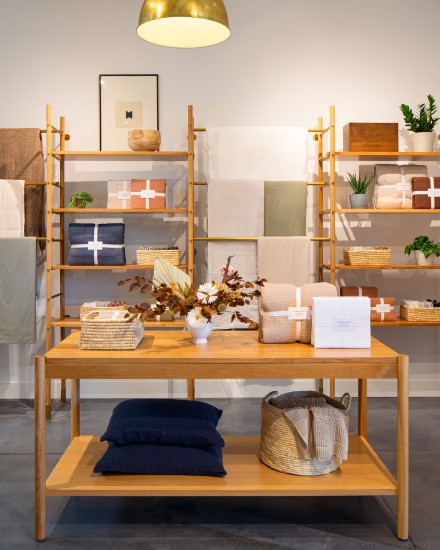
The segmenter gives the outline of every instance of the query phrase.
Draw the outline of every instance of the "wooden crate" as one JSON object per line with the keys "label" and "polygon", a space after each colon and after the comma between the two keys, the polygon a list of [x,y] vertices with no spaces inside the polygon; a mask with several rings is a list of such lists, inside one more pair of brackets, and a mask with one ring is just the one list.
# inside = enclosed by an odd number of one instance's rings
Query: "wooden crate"
{"label": "wooden crate", "polygon": [[349,123],[343,127],[343,147],[344,151],[355,152],[394,152],[398,151],[398,123]]}

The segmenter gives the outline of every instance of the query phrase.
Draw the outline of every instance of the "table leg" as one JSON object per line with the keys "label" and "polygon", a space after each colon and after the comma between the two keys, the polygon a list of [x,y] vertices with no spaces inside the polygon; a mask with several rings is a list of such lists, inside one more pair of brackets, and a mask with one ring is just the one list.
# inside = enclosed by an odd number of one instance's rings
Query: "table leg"
{"label": "table leg", "polygon": [[72,379],[71,382],[71,439],[80,435],[80,379]]}
{"label": "table leg", "polygon": [[61,379],[60,384],[60,401],[61,403],[65,403],[66,401],[66,381],[65,379]]}
{"label": "table leg", "polygon": [[36,356],[35,361],[35,370],[34,385],[35,389],[34,402],[35,434],[35,539],[42,542],[46,537],[46,430],[45,407],[45,388],[46,384],[45,375],[45,360],[44,356]]}
{"label": "table leg", "polygon": [[49,379],[45,381],[46,390],[45,391],[46,398],[45,415],[46,419],[49,420],[51,419],[51,380]]}
{"label": "table leg", "polygon": [[408,540],[409,500],[409,360],[407,355],[399,355],[398,362],[398,395],[397,393],[398,405],[397,434],[397,481],[398,485],[397,506],[397,537],[402,540]]}
{"label": "table leg", "polygon": [[358,379],[358,435],[361,436],[366,437],[367,433],[367,385],[368,379]]}
{"label": "table leg", "polygon": [[188,399],[190,400],[194,400],[195,398],[195,380],[193,379],[187,379],[187,391]]}
{"label": "table leg", "polygon": [[329,384],[329,391],[330,397],[334,398],[335,396],[336,388],[335,379],[330,379]]}

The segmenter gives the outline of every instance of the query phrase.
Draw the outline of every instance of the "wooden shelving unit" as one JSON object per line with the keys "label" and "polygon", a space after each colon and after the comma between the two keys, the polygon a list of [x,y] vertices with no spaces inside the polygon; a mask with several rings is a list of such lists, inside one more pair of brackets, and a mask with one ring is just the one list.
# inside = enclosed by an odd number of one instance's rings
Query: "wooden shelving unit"
{"label": "wooden shelving unit", "polygon": [[[318,245],[319,280],[323,282],[326,272],[330,283],[335,284],[338,272],[349,271],[409,270],[416,271],[436,271],[440,270],[440,265],[422,266],[411,264],[404,264],[352,266],[338,263],[336,248],[337,244],[336,227],[337,218],[342,215],[347,216],[370,215],[374,216],[395,215],[436,215],[440,214],[440,209],[375,209],[371,208],[363,209],[337,208],[336,201],[336,161],[380,160],[382,162],[389,160],[393,162],[399,160],[415,160],[440,161],[440,151],[430,152],[412,152],[392,151],[360,152],[336,151],[336,138],[335,109],[332,105],[329,114],[329,125],[324,127],[322,117],[319,117],[317,127],[313,129],[317,143],[317,162],[318,198],[318,237],[328,237],[328,259],[324,259],[325,240],[320,241]],[[438,326],[440,323],[432,322],[408,322],[400,319],[396,322],[382,323],[372,323],[373,326]],[[324,135],[328,138],[327,150],[324,150]],[[328,174],[328,181],[323,181],[326,166]],[[325,204],[324,194],[328,190],[328,205]],[[328,221],[329,228],[328,232],[324,227],[324,220]]]}
{"label": "wooden shelving unit", "polygon": [[[51,350],[53,343],[53,329],[59,329],[61,339],[65,338],[67,329],[79,326],[79,321],[65,316],[65,278],[67,273],[81,270],[102,272],[115,270],[144,271],[152,271],[155,266],[131,264],[120,266],[72,266],[66,264],[64,247],[65,235],[65,214],[85,215],[96,214],[117,214],[145,216],[154,214],[169,215],[182,214],[187,217],[186,263],[179,266],[182,270],[186,270],[192,281],[194,274],[194,151],[194,122],[192,105],[188,106],[187,115],[187,151],[135,151],[66,151],[66,142],[71,138],[66,134],[64,117],[59,118],[59,127],[53,126],[52,109],[48,104],[46,112],[47,154],[47,255],[46,278],[47,299],[46,306],[46,351]],[[184,161],[187,165],[187,208],[148,209],[90,208],[66,208],[65,185],[65,162],[82,161],[108,163],[114,161],[130,161],[143,162],[152,160],[159,162],[169,162]],[[147,326],[160,328],[181,327],[179,323],[170,323],[152,322]],[[54,235],[54,215],[59,218],[59,238]],[[48,396],[46,413],[50,418],[50,383],[46,392]],[[54,165],[57,161],[59,165],[59,181],[54,180]],[[65,401],[65,384],[63,379],[61,390],[61,400]],[[53,262],[57,246],[59,261]],[[55,305],[58,305],[59,315],[53,314]],[[53,147],[56,136],[57,148]],[[59,287],[58,292],[54,291],[54,287]],[[58,279],[53,279],[56,273]]]}

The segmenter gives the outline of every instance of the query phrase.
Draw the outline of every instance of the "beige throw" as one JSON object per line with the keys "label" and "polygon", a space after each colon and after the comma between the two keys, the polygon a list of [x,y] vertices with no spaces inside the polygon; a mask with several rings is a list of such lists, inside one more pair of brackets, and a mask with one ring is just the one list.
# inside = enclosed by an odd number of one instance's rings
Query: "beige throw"
{"label": "beige throw", "polygon": [[311,275],[310,270],[310,238],[303,236],[293,236],[291,237],[282,236],[278,237],[259,237],[258,242],[258,273],[260,277],[264,278],[273,283],[291,283],[299,286],[309,283]]}

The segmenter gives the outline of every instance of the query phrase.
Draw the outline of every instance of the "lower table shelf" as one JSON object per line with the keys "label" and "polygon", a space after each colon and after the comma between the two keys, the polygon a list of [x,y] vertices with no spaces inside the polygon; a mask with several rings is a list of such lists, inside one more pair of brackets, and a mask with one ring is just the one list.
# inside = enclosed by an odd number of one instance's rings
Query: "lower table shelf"
{"label": "lower table shelf", "polygon": [[339,469],[332,473],[320,476],[300,476],[284,474],[271,469],[260,462],[257,455],[260,436],[225,436],[224,463],[228,475],[224,478],[197,476],[172,476],[115,474],[109,475],[93,474],[93,467],[103,454],[107,446],[107,442],[100,442],[98,436],[80,436],[74,438],[46,482],[46,495],[51,496],[302,496],[393,495],[397,495],[397,482],[364,438],[360,436],[351,436],[349,446],[349,458]]}

